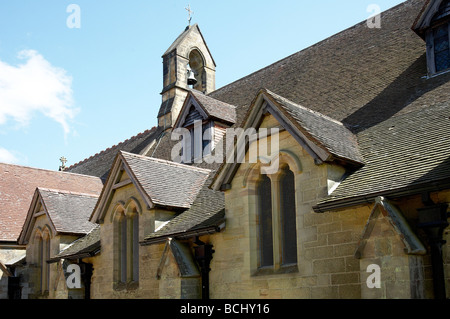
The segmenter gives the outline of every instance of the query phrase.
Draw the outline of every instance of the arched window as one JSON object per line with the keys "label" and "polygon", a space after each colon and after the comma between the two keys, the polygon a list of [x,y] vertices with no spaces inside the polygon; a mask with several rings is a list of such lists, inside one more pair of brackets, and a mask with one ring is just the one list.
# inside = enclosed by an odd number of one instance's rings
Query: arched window
{"label": "arched window", "polygon": [[271,182],[270,178],[266,175],[262,175],[257,187],[258,204],[259,220],[259,225],[260,267],[264,267],[273,266],[274,262],[273,255],[273,235],[272,204],[272,197]]}
{"label": "arched window", "polygon": [[127,282],[127,253],[128,255],[127,248],[127,219],[123,211],[118,218],[119,246],[118,256],[119,255],[120,282],[125,283]]}
{"label": "arched window", "polygon": [[245,174],[244,186],[248,188],[248,200],[249,206],[251,247],[250,260],[251,269],[254,274],[266,274],[296,271],[298,259],[297,230],[297,199],[296,174],[301,174],[301,163],[295,155],[287,151],[281,151],[279,157],[279,168],[276,173],[268,175],[262,173],[262,167],[261,163],[251,166]]}
{"label": "arched window", "polygon": [[282,168],[280,179],[280,215],[282,231],[281,230],[282,242],[282,265],[297,264],[297,243],[296,220],[295,190],[295,178],[294,174],[290,169],[288,165],[287,165]]}
{"label": "arched window", "polygon": [[50,241],[50,237],[47,233],[47,236],[45,236],[44,243],[44,255],[42,267],[44,269],[43,274],[43,291],[49,291],[50,283],[50,266],[47,261],[50,259],[50,247],[51,249]]}
{"label": "arched window", "polygon": [[125,211],[123,205],[118,205],[116,208],[114,217],[115,239],[115,281],[118,283],[126,284],[136,282],[139,280],[139,214],[135,205],[131,202]]}
{"label": "arched window", "polygon": [[139,214],[135,211],[127,215],[127,241],[128,245],[127,250],[128,251],[127,258],[127,273],[128,281],[133,282],[138,282],[139,278]]}
{"label": "arched window", "polygon": [[49,286],[50,276],[50,266],[47,262],[50,258],[51,249],[50,234],[48,230],[43,233],[43,234],[39,231],[36,232],[35,241],[37,248],[37,263],[40,271],[39,276],[40,281],[39,286],[42,293],[49,290],[50,284]]}
{"label": "arched window", "polygon": [[205,65],[204,60],[201,54],[198,50],[195,49],[190,52],[189,57],[189,68],[193,71],[195,78],[198,81],[193,86],[194,89],[203,92],[205,92],[206,88],[206,74],[204,70]]}

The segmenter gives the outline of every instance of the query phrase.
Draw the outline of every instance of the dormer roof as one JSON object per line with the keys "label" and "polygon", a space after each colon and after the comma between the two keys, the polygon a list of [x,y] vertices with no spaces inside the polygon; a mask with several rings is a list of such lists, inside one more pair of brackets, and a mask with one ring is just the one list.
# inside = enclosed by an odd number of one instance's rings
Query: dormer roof
{"label": "dormer roof", "polygon": [[189,166],[159,159],[127,153],[121,151],[117,155],[109,176],[100,196],[99,200],[92,214],[91,219],[92,222],[101,222],[106,214],[106,207],[118,184],[117,180],[121,171],[124,169],[130,179],[130,183],[134,185],[149,208],[152,208],[156,206],[170,208],[186,209],[191,206],[210,173],[210,170]]}
{"label": "dormer roof", "polygon": [[19,239],[19,244],[26,244],[30,238],[36,218],[44,213],[48,219],[50,227],[55,234],[86,235],[96,226],[89,221],[90,215],[98,199],[98,194],[89,194],[66,191],[41,188],[37,188],[34,194],[28,214]]}
{"label": "dormer roof", "polygon": [[218,120],[227,124],[231,125],[235,124],[236,120],[236,107],[232,105],[215,99],[195,90],[191,90],[188,94],[181,110],[178,118],[173,128],[182,127],[192,107],[194,107],[201,115],[203,120],[209,119],[210,120]]}
{"label": "dormer roof", "polygon": [[16,241],[20,234],[28,213],[32,199],[35,193],[37,187],[47,188],[75,192],[94,194],[99,195],[103,185],[100,178],[64,172],[60,172],[9,164],[4,164],[0,163],[0,207],[0,241]]}
{"label": "dormer roof", "polygon": [[431,26],[433,18],[435,18],[436,14],[441,10],[443,15],[447,16],[450,15],[450,1],[446,0],[427,0],[413,24],[412,28],[420,37],[425,38],[425,30]]}
{"label": "dormer roof", "polygon": [[[266,89],[262,89],[255,98],[244,118],[242,126],[244,130],[251,128],[258,129],[263,117],[268,113],[272,115],[285,130],[289,132],[304,149],[309,153],[316,163],[331,162],[337,162],[342,165],[354,168],[358,168],[362,166],[364,161],[360,153],[357,141],[356,136],[341,123],[327,116],[297,104]],[[237,163],[227,163],[221,165],[212,186],[214,190],[219,190],[223,184],[230,184]]]}

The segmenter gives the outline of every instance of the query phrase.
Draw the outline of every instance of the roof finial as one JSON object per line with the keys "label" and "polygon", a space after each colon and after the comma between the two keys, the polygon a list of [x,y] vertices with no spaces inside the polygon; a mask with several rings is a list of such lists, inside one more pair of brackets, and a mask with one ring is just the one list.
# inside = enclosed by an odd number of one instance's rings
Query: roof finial
{"label": "roof finial", "polygon": [[190,5],[190,4],[187,5],[189,6],[184,9],[188,12],[188,13],[189,18],[188,16],[189,27],[191,24],[192,16],[194,12],[191,10]]}
{"label": "roof finial", "polygon": [[63,155],[60,159],[60,160],[62,164],[59,168],[59,171],[64,171],[66,168],[65,164],[67,163],[67,160]]}

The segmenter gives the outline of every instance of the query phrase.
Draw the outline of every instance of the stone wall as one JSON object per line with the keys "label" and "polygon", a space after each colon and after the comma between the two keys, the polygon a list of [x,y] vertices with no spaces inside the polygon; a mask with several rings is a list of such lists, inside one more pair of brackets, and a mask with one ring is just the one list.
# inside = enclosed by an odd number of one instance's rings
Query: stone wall
{"label": "stone wall", "polygon": [[[301,165],[301,171],[296,172],[296,212],[298,262],[296,272],[282,271],[270,273],[258,273],[257,264],[258,253],[257,234],[257,218],[255,210],[255,194],[249,183],[251,164],[245,163],[240,166],[233,180],[231,189],[225,192],[227,228],[220,234],[211,236],[211,241],[216,252],[211,265],[211,298],[357,298],[361,298],[360,271],[359,261],[354,257],[355,249],[371,210],[371,206],[364,206],[339,212],[319,214],[313,212],[312,208],[319,198],[326,196],[336,177],[345,170],[325,164],[316,165],[311,157],[287,131],[280,134],[280,150],[296,156]],[[278,124],[269,115],[260,127],[274,127]],[[255,145],[250,146],[249,153]]]}

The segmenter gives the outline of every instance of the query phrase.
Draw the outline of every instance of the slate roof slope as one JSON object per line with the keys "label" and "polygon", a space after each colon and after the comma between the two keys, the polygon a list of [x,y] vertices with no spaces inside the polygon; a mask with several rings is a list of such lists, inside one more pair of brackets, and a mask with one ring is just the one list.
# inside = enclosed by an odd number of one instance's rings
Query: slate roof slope
{"label": "slate roof slope", "polygon": [[99,196],[90,194],[78,193],[57,190],[38,188],[38,191],[41,197],[46,210],[57,232],[62,233],[84,235],[90,232],[96,225],[90,222],[89,223],[89,218],[97,202]]}
{"label": "slate roof slope", "polygon": [[89,257],[93,256],[100,251],[101,247],[100,226],[95,224],[95,227],[85,236],[75,241],[71,244],[65,248],[59,253],[55,256],[50,259],[50,262],[55,262],[61,259],[77,259]]}
{"label": "slate roof slope", "polygon": [[139,154],[145,151],[161,134],[161,128],[154,127],[151,129],[145,131],[122,142],[96,154],[86,159],[67,168],[65,171],[75,173],[100,177],[104,181],[105,181],[113,163],[115,157],[118,151],[124,151],[136,154]]}
{"label": "slate roof slope", "polygon": [[216,232],[220,224],[224,222],[225,214],[225,207],[224,194],[219,191],[215,191],[209,188],[210,180],[215,174],[211,173],[207,182],[205,182],[194,202],[189,209],[171,220],[160,229],[146,237],[143,243],[146,244],[157,242],[168,237],[182,238],[185,236],[192,235],[193,233]]}
{"label": "slate roof slope", "polygon": [[363,132],[358,135],[360,148],[364,156],[366,165],[345,179],[331,195],[318,203],[316,210],[321,210],[339,205],[339,202],[359,199],[369,201],[378,196],[399,193],[404,190],[425,187],[430,187],[435,190],[450,186],[450,101],[432,106],[426,106],[421,110],[395,117]]}
{"label": "slate roof slope", "polygon": [[0,241],[7,241],[14,242],[18,239],[24,223],[35,191],[37,187],[50,188],[83,193],[100,194],[103,184],[99,178],[90,176],[47,170],[9,164],[0,164]]}
{"label": "slate roof slope", "polygon": [[205,110],[210,117],[214,119],[214,118],[222,120],[231,124],[236,123],[236,107],[227,103],[215,99],[206,95],[199,91],[191,90],[190,92],[193,96]]}
{"label": "slate roof slope", "polygon": [[120,152],[126,163],[130,168],[135,178],[154,204],[171,207],[184,208],[190,208],[200,190],[203,186],[211,171],[206,169],[203,169],[159,159],[124,152]]}
{"label": "slate roof slope", "polygon": [[448,101],[450,97],[449,74],[427,79],[426,44],[411,28],[424,3],[424,0],[409,0],[381,14],[382,29],[369,29],[364,21],[316,44],[217,90],[209,94],[209,96],[236,106],[238,126],[242,122],[247,109],[260,89],[265,88],[297,104],[321,113],[341,122],[355,133],[362,131],[395,116],[419,109],[432,103]]}
{"label": "slate roof slope", "polygon": [[353,161],[357,163],[363,163],[363,159],[359,151],[356,136],[341,123],[329,117],[294,103],[274,93],[267,90],[262,90],[280,109],[284,110],[285,115],[290,118],[291,122],[318,145],[324,148],[335,156]]}

